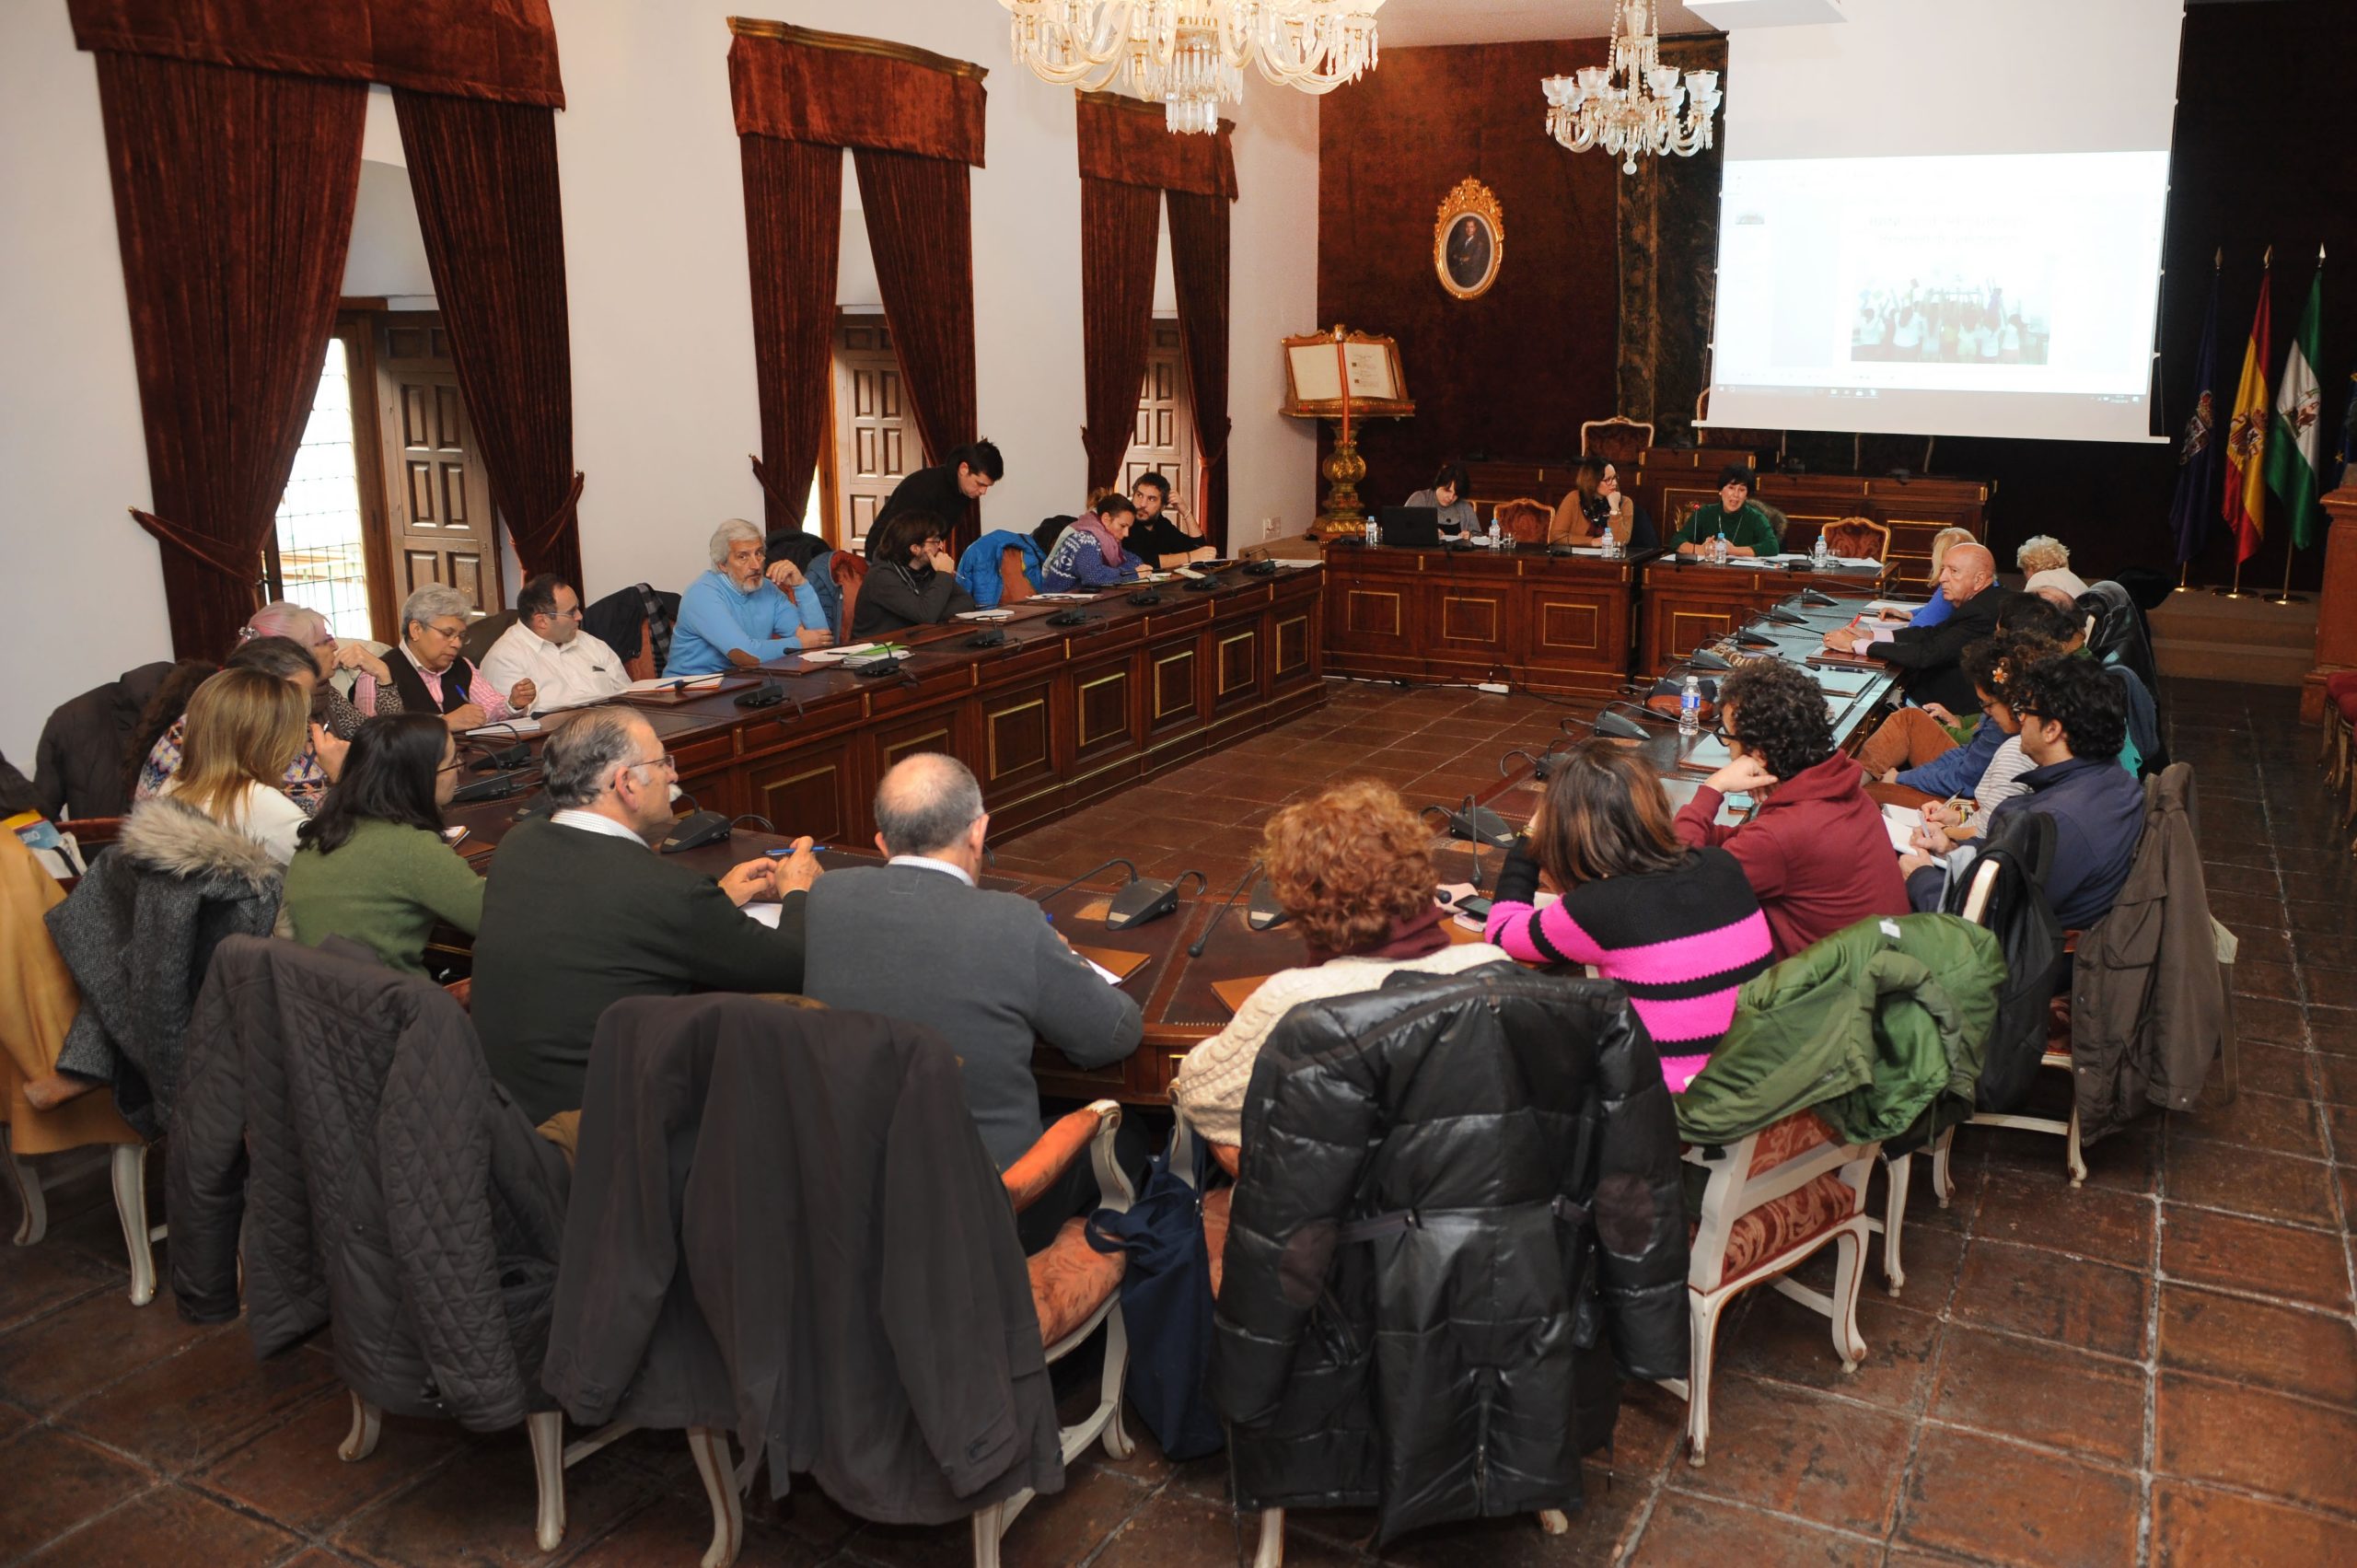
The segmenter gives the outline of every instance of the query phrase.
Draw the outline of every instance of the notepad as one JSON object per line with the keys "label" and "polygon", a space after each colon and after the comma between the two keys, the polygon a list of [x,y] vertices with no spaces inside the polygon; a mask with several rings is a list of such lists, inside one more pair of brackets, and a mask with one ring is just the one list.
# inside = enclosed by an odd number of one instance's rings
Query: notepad
{"label": "notepad", "polygon": [[1272,977],[1266,975],[1260,975],[1216,981],[1213,982],[1212,988],[1215,995],[1232,1015],[1239,1012],[1246,1002]]}
{"label": "notepad", "polygon": [[488,738],[505,735],[526,735],[538,733],[541,727],[540,720],[532,715],[518,715],[507,720],[498,721],[464,732],[470,738]]}
{"label": "notepad", "polygon": [[1073,951],[1088,962],[1093,970],[1109,984],[1120,985],[1151,960],[1150,955],[1140,953],[1074,945]]}
{"label": "notepad", "polygon": [[1014,611],[1004,609],[985,609],[956,613],[956,618],[962,621],[989,621],[1011,619]]}
{"label": "notepad", "polygon": [[1901,854],[1913,853],[1913,835],[1922,825],[1921,809],[1886,804],[1882,808],[1883,819],[1894,849]]}
{"label": "notepad", "polygon": [[773,929],[778,928],[783,912],[783,902],[768,901],[749,902],[741,907],[744,913],[758,923]]}

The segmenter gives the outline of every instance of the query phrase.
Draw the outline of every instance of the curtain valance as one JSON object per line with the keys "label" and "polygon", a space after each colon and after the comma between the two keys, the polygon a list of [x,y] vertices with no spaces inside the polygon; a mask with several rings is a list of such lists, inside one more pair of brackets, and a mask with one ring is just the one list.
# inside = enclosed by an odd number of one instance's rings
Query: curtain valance
{"label": "curtain valance", "polygon": [[984,163],[984,68],[909,46],[766,21],[731,18],[730,89],[738,134],[815,145],[906,153],[980,167]]}
{"label": "curtain valance", "polygon": [[1234,123],[1223,119],[1213,135],[1180,134],[1167,130],[1163,107],[1108,93],[1075,94],[1081,176],[1192,194],[1238,196],[1231,138]]}

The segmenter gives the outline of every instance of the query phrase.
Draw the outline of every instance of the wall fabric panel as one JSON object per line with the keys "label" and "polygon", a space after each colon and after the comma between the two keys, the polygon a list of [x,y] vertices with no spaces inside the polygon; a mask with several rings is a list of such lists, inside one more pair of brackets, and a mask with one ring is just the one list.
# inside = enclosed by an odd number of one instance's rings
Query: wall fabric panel
{"label": "wall fabric panel", "polygon": [[1082,435],[1087,456],[1086,482],[1091,492],[1118,482],[1122,458],[1136,432],[1140,389],[1144,374],[1152,324],[1156,250],[1141,238],[1155,233],[1162,192],[1148,186],[1083,175],[1081,214],[1082,298],[1086,423]]}
{"label": "wall fabric panel", "polygon": [[752,134],[740,136],[761,447],[768,459],[754,458],[753,470],[762,487],[766,532],[800,529],[829,423],[842,226],[842,153],[835,147]]}
{"label": "wall fabric panel", "polygon": [[575,510],[584,483],[574,465],[573,381],[563,225],[553,109],[421,93],[395,88],[396,108],[423,238],[458,377],[493,495],[526,573],[555,572],[589,601],[616,585],[584,583]]}
{"label": "wall fabric panel", "polygon": [[306,426],[336,306],[357,190],[367,87],[363,83],[253,71],[167,58],[105,52],[96,56],[155,508],[134,515],[162,544],[173,645],[180,657],[225,657],[256,600],[260,559]]}
{"label": "wall fabric panel", "polygon": [[[1618,177],[1619,320],[1616,411],[1655,423],[1657,444],[1692,444],[1695,401],[1707,383],[1708,329],[1714,303],[1723,153],[1717,145],[1690,157],[1641,158],[1636,175]],[[1662,63],[1678,69],[1724,72],[1728,49],[1723,37],[1665,39],[1660,51]],[[1529,455],[1565,456],[1577,452],[1576,441],[1561,451]]]}
{"label": "wall fabric panel", "polygon": [[1229,550],[1230,433],[1231,257],[1233,204],[1227,196],[1166,192],[1182,346],[1187,360],[1203,494],[1196,502],[1204,534],[1224,556]]}
{"label": "wall fabric panel", "polygon": [[[1364,424],[1357,439],[1370,471],[1359,490],[1370,506],[1400,503],[1450,457],[1550,457],[1576,451],[1579,423],[1616,412],[1617,163],[1599,152],[1571,154],[1544,134],[1540,79],[1606,60],[1604,39],[1548,42],[1386,50],[1379,67],[1356,85],[1320,99],[1318,321],[1396,337],[1414,416]],[[1434,227],[1442,200],[1467,177],[1486,184],[1503,206],[1504,242],[1496,283],[1480,297],[1461,301],[1445,291],[1433,266]],[[1650,409],[1619,409],[1646,418]]]}
{"label": "wall fabric panel", "polygon": [[185,60],[295,75],[364,81],[440,94],[563,108],[556,36],[547,0],[67,0],[76,40],[82,50]]}

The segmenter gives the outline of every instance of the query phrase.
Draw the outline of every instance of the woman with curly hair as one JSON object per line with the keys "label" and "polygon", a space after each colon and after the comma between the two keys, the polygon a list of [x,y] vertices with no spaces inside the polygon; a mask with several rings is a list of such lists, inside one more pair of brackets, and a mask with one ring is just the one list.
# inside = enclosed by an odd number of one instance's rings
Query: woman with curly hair
{"label": "woman with curly hair", "polygon": [[[1734,1016],[1739,987],[1771,965],[1770,931],[1740,865],[1724,849],[1690,847],[1678,842],[1666,794],[1652,765],[1609,740],[1589,740],[1569,750],[1548,780],[1527,838],[1517,842],[1499,877],[1486,935],[1515,959],[1535,964],[1587,964],[1623,987],[1655,1044],[1669,1092],[1681,1094],[1702,1069]],[[1541,870],[1562,894],[1558,902],[1537,907]]]}
{"label": "woman with curly hair", "polygon": [[1388,785],[1364,780],[1342,783],[1275,813],[1264,830],[1263,864],[1278,901],[1300,929],[1308,949],[1309,966],[1278,972],[1249,997],[1226,1028],[1190,1051],[1170,1092],[1197,1132],[1213,1143],[1239,1143],[1242,1108],[1257,1054],[1271,1030],[1297,1004],[1377,989],[1393,971],[1452,972],[1506,958],[1504,951],[1485,942],[1450,945],[1437,903],[1429,830]]}
{"label": "woman with curly hair", "polygon": [[[1732,761],[1709,779],[1675,819],[1678,837],[1692,847],[1723,846],[1740,863],[1766,916],[1777,959],[1788,958],[1824,937],[1867,918],[1910,912],[1907,893],[1878,806],[1867,796],[1859,765],[1835,749],[1825,696],[1806,671],[1792,664],[1764,662],[1741,668],[1721,680],[1721,714]],[[1726,826],[1716,821],[1726,794],[1750,795],[1757,807],[1741,826]]]}

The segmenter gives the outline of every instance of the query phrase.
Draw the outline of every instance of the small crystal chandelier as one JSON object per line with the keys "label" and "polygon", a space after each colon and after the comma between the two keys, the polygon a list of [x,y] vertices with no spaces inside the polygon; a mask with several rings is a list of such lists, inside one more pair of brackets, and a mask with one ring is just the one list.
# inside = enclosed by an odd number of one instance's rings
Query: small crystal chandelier
{"label": "small crystal chandelier", "polygon": [[1556,75],[1541,82],[1549,105],[1546,129],[1558,142],[1576,153],[1598,146],[1623,157],[1621,172],[1634,174],[1638,154],[1689,157],[1713,145],[1712,117],[1721,99],[1716,71],[1684,72],[1660,64],[1655,0],[1620,0],[1615,12],[1608,65],[1580,67],[1576,78]]}
{"label": "small crystal chandelier", "polygon": [[1170,132],[1208,134],[1216,131],[1221,104],[1240,99],[1243,68],[1253,64],[1269,82],[1321,95],[1355,79],[1376,63],[1376,0],[999,0],[1010,11],[1012,53],[1047,82],[1100,90],[1120,78],[1127,90],[1144,100],[1163,102]]}

